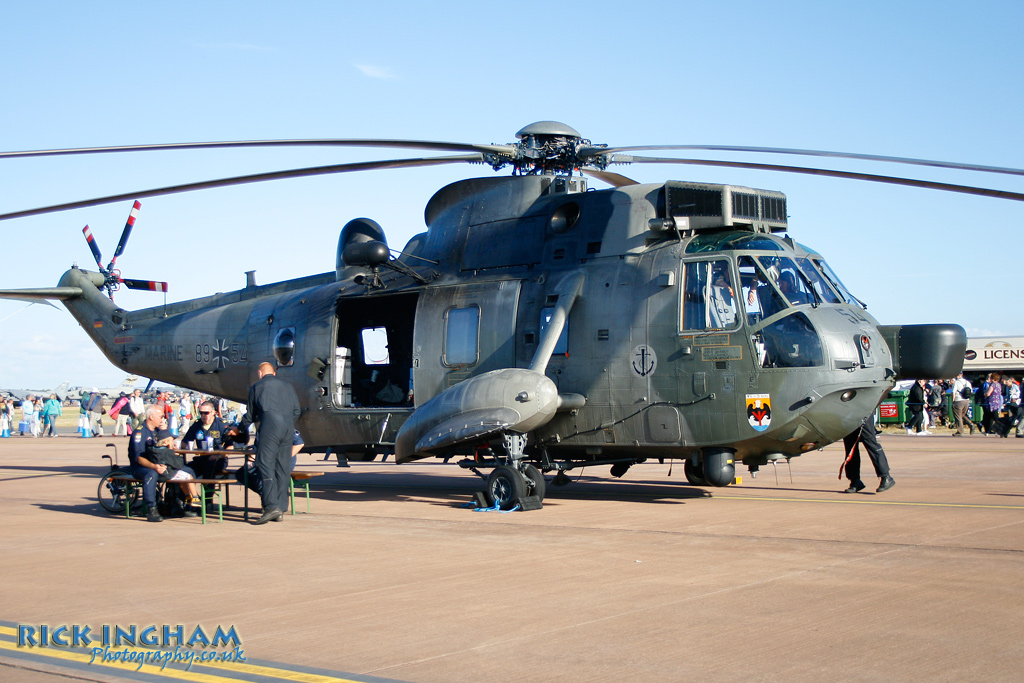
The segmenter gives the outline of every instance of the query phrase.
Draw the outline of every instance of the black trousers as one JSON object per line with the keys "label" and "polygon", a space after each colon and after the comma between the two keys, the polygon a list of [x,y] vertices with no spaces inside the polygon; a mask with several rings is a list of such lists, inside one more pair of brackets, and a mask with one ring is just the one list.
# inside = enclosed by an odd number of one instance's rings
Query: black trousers
{"label": "black trousers", "polygon": [[918,406],[917,409],[911,408],[911,419],[907,422],[906,426],[908,430],[913,430],[920,432],[924,427],[924,409]]}
{"label": "black trousers", "polygon": [[983,432],[987,434],[993,433],[993,423],[999,412],[990,408],[987,405],[983,407],[983,418],[981,424]]}
{"label": "black trousers", "polygon": [[877,474],[881,478],[889,475],[889,467],[885,453],[878,442],[875,431],[873,414],[863,422],[860,427],[844,438],[844,443],[847,454],[851,454],[845,466],[846,477],[852,482],[859,480],[861,460],[859,450],[861,444],[865,448]]}
{"label": "black trousers", "polygon": [[157,483],[159,479],[159,473],[152,469],[137,464],[132,470],[132,475],[136,478],[142,480],[142,492],[144,504],[150,507],[156,507],[156,493]]}
{"label": "black trousers", "polygon": [[294,430],[278,433],[267,430],[260,430],[256,456],[256,466],[263,482],[262,503],[264,511],[277,508],[284,512],[288,510],[290,477],[292,468],[291,450],[294,438]]}

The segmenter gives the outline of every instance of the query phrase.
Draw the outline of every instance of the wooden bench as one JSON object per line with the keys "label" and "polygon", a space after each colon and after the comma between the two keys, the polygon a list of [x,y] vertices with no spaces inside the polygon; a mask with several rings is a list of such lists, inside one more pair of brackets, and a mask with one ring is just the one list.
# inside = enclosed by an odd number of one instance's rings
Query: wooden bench
{"label": "wooden bench", "polygon": [[218,522],[223,522],[223,509],[225,502],[225,497],[221,492],[228,493],[221,487],[232,485],[242,485],[233,476],[226,478],[205,479],[197,478],[187,481],[191,483],[197,484],[199,489],[202,523],[207,524],[207,496],[206,485],[210,485],[214,487],[218,516]]}
{"label": "wooden bench", "polygon": [[[110,477],[112,481],[122,482],[125,487],[125,510],[126,518],[131,518],[131,508],[135,491],[141,488],[142,484],[142,480],[138,479],[133,476],[124,475]],[[159,484],[162,482],[158,482],[158,492],[159,490]]]}
{"label": "wooden bench", "polygon": [[[196,478],[179,482],[157,481],[158,488],[168,483],[197,483],[200,497],[202,523],[207,524],[207,497],[206,484],[215,487],[215,502],[217,506],[218,522],[223,522],[223,508],[226,500],[222,494],[222,487],[232,485],[244,485],[232,475],[230,477],[215,479]],[[311,513],[310,479],[327,474],[324,472],[292,471],[289,483],[289,491],[291,514],[296,514],[295,497],[296,486],[301,486],[305,493],[307,508],[306,513]],[[126,489],[126,501],[125,510],[126,518],[131,519],[131,500],[135,490],[141,488],[142,480],[129,476],[116,476],[111,479],[125,483]],[[245,488],[244,519],[248,520],[248,487]]]}
{"label": "wooden bench", "polygon": [[325,475],[325,472],[294,471],[291,474],[291,480],[289,484],[290,506],[292,515],[296,514],[295,499],[295,492],[296,486],[302,486],[305,492],[307,507],[306,513],[311,513],[310,502],[310,484],[309,480],[314,477]]}
{"label": "wooden bench", "polygon": [[[157,481],[157,487],[158,491],[157,500],[163,497],[159,489],[169,483],[173,484],[186,483],[200,484],[199,489],[201,507],[201,516],[203,525],[207,523],[206,499],[206,484],[216,486],[215,493],[219,521],[223,522],[223,512],[224,500],[221,495],[221,487],[225,485],[238,485],[240,484],[233,477],[218,479],[202,479],[196,478],[180,481]],[[125,496],[126,500],[125,510],[126,518],[131,519],[131,503],[135,491],[143,486],[142,480],[132,476],[115,476],[110,479],[124,483],[126,490]]]}

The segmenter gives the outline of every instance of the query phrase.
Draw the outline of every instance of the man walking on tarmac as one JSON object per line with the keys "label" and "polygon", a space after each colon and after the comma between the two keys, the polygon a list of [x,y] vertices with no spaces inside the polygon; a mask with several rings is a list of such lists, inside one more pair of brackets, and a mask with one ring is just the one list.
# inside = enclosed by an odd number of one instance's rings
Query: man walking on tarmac
{"label": "man walking on tarmac", "polygon": [[860,478],[860,459],[859,446],[862,442],[865,448],[877,474],[880,478],[880,485],[875,492],[880,493],[892,488],[896,483],[890,475],[889,466],[884,451],[878,443],[875,431],[874,414],[870,414],[860,426],[844,438],[844,444],[847,454],[847,458],[845,462],[845,473],[850,482],[850,486],[843,493],[858,493],[866,487]]}
{"label": "man walking on tarmac", "polygon": [[262,504],[264,513],[254,524],[264,524],[270,521],[281,521],[288,506],[292,447],[295,430],[295,422],[301,412],[297,394],[290,384],[276,377],[274,365],[265,361],[258,368],[258,381],[249,388],[247,411],[237,429],[231,431],[232,435],[247,431],[250,424],[256,423],[258,440],[256,455],[256,464],[263,482]]}

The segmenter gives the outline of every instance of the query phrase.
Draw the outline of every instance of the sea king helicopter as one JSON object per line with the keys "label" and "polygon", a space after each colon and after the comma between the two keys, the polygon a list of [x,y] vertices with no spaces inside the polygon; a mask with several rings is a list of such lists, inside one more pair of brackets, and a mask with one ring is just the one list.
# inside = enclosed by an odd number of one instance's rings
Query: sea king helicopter
{"label": "sea king helicopter", "polygon": [[[649,459],[682,459],[689,484],[719,487],[733,483],[738,462],[752,469],[815,450],[845,437],[870,415],[898,379],[953,377],[961,368],[967,337],[959,324],[879,325],[821,256],[788,236],[786,196],[780,192],[730,185],[672,181],[644,185],[606,169],[615,163],[683,163],[809,173],[1024,200],[1021,194],[886,176],[754,163],[637,156],[626,152],[694,149],[832,156],[1024,175],[1024,171],[908,159],[799,150],[671,145],[615,148],[591,143],[566,124],[543,120],[519,130],[516,143],[483,145],[427,141],[346,139],[221,142],[0,153],[12,157],[247,146],[323,145],[419,149],[459,154],[307,168],[161,188],[0,215],[0,220],[190,190],[311,175],[470,162],[512,168],[512,175],[465,179],[440,189],[425,207],[426,228],[394,256],[381,226],[369,218],[354,218],[341,229],[334,271],[258,287],[251,278],[244,289],[135,311],[121,309],[112,298],[118,286],[166,292],[166,283],[122,278],[115,261],[123,252],[140,205],[136,204],[108,266],[88,229],[84,230],[99,269],[70,268],[54,288],[3,290],[3,298],[60,299],[112,364],[126,371],[244,402],[259,362],[275,361],[278,376],[294,385],[304,409],[297,425],[308,447],[353,455],[393,452],[399,464],[427,457],[451,458],[480,474],[489,470],[484,494],[503,508],[544,497],[548,472],[561,484],[573,468],[609,465],[614,477]],[[612,187],[592,190],[590,178]]]}

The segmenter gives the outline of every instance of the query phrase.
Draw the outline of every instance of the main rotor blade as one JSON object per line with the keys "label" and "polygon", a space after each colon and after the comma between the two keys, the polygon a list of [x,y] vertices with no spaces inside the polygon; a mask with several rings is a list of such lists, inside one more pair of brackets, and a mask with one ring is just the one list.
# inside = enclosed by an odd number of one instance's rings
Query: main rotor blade
{"label": "main rotor blade", "polygon": [[75,298],[82,295],[83,291],[80,287],[52,287],[50,288],[14,289],[8,289],[0,290],[0,299],[5,299],[31,301],[39,301],[51,299],[58,300],[65,300]]}
{"label": "main rotor blade", "polygon": [[133,192],[22,211],[0,214],[0,220],[19,218],[118,202],[137,197],[149,197],[188,192],[198,190],[291,178],[393,168],[406,168],[461,163],[482,162],[483,154],[470,154],[442,157],[404,159],[363,162],[297,169],[220,179]]}
{"label": "main rotor blade", "polygon": [[623,175],[612,172],[584,168],[580,171],[586,175],[597,179],[616,187],[622,187],[639,184],[638,182]]}
{"label": "main rotor blade", "polygon": [[823,176],[916,187],[1020,201],[1024,201],[1024,194],[1015,192],[897,177],[804,167],[712,160],[645,157],[638,157],[627,155],[614,155],[610,163],[633,163],[678,164],[750,169]]}
{"label": "main rotor blade", "polygon": [[933,167],[982,172],[1024,176],[1024,169],[910,158],[816,150],[808,150],[781,148],[711,145],[651,145],[608,148],[591,147],[582,149],[578,154],[582,157],[600,156],[629,151],[680,150],[698,151],[696,150],[796,155],[850,159]]}
{"label": "main rotor blade", "polygon": [[38,150],[0,152],[0,158],[15,158],[72,155],[130,152],[226,148],[328,146],[415,149],[458,152],[475,152],[506,155],[512,155],[516,148],[512,145],[460,143],[437,141],[382,139],[284,139],[282,140],[263,140],[175,143]]}

